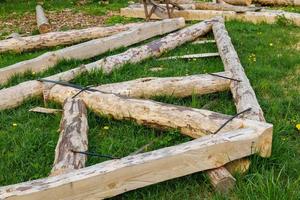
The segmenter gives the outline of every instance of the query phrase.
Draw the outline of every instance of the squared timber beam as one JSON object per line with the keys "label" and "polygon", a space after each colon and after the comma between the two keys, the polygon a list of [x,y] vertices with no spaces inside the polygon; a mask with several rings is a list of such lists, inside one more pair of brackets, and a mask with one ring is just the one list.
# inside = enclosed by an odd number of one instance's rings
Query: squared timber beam
{"label": "squared timber beam", "polygon": [[132,190],[193,173],[219,167],[231,161],[257,153],[265,136],[272,132],[272,125],[265,123],[261,126],[256,128],[244,128],[215,135],[210,135],[202,137],[186,143],[149,152],[114,160],[108,161],[92,166],[61,175],[17,184],[0,188],[0,198],[10,200],[41,199],[45,200],[50,199],[102,199],[111,197]]}

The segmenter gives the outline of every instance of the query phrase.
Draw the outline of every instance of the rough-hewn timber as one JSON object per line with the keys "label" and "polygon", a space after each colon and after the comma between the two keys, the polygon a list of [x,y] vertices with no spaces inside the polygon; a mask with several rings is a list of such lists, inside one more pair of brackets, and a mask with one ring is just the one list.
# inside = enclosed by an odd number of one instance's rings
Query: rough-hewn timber
{"label": "rough-hewn timber", "polygon": [[81,99],[75,98],[67,98],[63,105],[63,114],[60,125],[60,136],[56,147],[55,154],[55,158],[52,170],[51,171],[51,176],[59,175],[65,173],[78,169],[85,167],[85,163],[87,159],[87,156],[82,154],[74,153],[74,151],[79,151],[84,152],[88,150],[88,136],[87,138],[88,130],[87,111],[84,103]]}
{"label": "rough-hewn timber", "polygon": [[108,161],[89,167],[81,169],[62,175],[27,182],[0,188],[0,198],[10,200],[28,199],[32,200],[39,199],[87,199],[102,199],[107,198],[132,190],[189,174],[221,166],[231,161],[259,152],[260,146],[264,139],[265,135],[269,135],[272,130],[272,125],[263,123],[259,123],[259,127],[245,128],[216,135],[208,135],[192,141],[178,145],[161,149],[154,151],[126,157],[121,159]]}
{"label": "rough-hewn timber", "polygon": [[126,25],[119,25],[108,27],[94,27],[85,29],[77,30],[72,30],[60,32],[52,32],[38,35],[23,37],[11,37],[10,39],[2,40],[0,42],[0,53],[6,52],[8,51],[21,52],[29,50],[49,47],[53,47],[59,45],[64,45],[77,43],[85,40],[89,40],[109,36],[120,32],[129,30],[129,28],[134,28],[132,27],[140,25],[138,24],[128,24]]}

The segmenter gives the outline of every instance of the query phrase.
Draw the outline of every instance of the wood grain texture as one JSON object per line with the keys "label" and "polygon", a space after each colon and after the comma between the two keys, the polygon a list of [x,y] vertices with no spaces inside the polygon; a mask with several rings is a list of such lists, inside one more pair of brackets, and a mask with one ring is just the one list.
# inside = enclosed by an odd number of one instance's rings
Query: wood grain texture
{"label": "wood grain texture", "polygon": [[161,35],[176,30],[185,26],[184,18],[178,18],[176,19],[169,19],[161,21],[153,22],[146,23],[124,32],[110,36],[105,38],[101,38],[92,40],[82,43],[64,48],[56,51],[50,52],[43,54],[35,58],[17,63],[0,69],[0,84],[7,82],[9,78],[16,74],[21,74],[27,71],[40,72],[53,67],[62,60],[67,60],[74,59],[81,60],[91,58],[106,52],[112,50],[122,47],[126,47],[137,43],[158,35]]}
{"label": "wood grain texture", "polygon": [[31,109],[28,111],[33,112],[47,114],[56,114],[62,112],[62,111],[61,109],[57,109],[41,107],[35,107]]}
{"label": "wood grain texture", "polygon": [[108,27],[94,27],[85,29],[77,30],[72,30],[60,32],[52,32],[38,35],[23,37],[13,37],[9,39],[3,40],[0,41],[0,53],[10,51],[17,52],[21,52],[29,50],[45,48],[52,47],[59,45],[67,45],[77,43],[83,41],[104,37],[110,36],[116,34],[120,32],[129,30],[130,29],[141,24],[132,24],[123,25],[119,25]]}
{"label": "wood grain texture", "polygon": [[213,10],[228,11],[232,11],[240,13],[243,13],[249,11],[256,11],[259,9],[254,7],[241,6],[237,6],[229,4],[223,1],[221,2],[223,3],[219,3],[203,2],[198,2],[194,3],[196,11],[197,10]]}
{"label": "wood grain texture", "polygon": [[[273,24],[277,22],[279,17],[283,17],[287,19],[297,26],[300,26],[300,14],[298,13],[287,12],[278,10],[269,10],[263,9],[258,12],[253,12],[237,13],[233,11],[228,11],[206,10],[186,10],[174,11],[174,17],[184,17],[186,21],[202,20],[206,20],[215,17],[219,16],[223,16],[226,21],[232,20],[236,20],[240,21],[249,22],[256,24],[261,23]],[[121,9],[121,15],[126,17],[141,18],[145,18],[144,10],[140,8],[132,8],[129,7]],[[154,14],[151,17],[151,19],[161,19]]]}
{"label": "wood grain texture", "polygon": [[31,181],[0,188],[0,198],[9,200],[62,199],[102,199],[112,197],[125,192],[164,181],[201,171],[221,166],[231,161],[256,153],[259,146],[264,135],[271,131],[272,126],[268,124],[262,124],[261,128],[245,128],[216,135],[210,135],[182,144],[132,156],[125,157],[121,159],[108,161],[96,165],[58,176]]}
{"label": "wood grain texture", "polygon": [[55,158],[52,170],[51,171],[51,176],[59,175],[68,172],[85,167],[85,163],[87,159],[86,155],[75,153],[72,151],[82,151],[84,152],[88,150],[88,128],[87,111],[85,105],[83,101],[77,98],[67,98],[63,105],[63,114],[60,125],[60,134],[58,142],[55,151]]}
{"label": "wood grain texture", "polygon": [[51,26],[44,12],[44,10],[41,5],[37,5],[36,8],[36,16],[37,26],[40,33],[47,33],[51,31]]}
{"label": "wood grain texture", "polygon": [[[232,5],[245,6],[250,6],[252,2],[252,0],[221,0],[227,3]],[[217,0],[217,2],[221,2],[218,0]]]}

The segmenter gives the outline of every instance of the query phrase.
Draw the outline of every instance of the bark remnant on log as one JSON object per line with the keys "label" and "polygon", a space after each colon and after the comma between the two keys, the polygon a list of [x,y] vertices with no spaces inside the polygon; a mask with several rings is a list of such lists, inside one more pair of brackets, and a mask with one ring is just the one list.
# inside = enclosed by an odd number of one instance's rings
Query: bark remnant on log
{"label": "bark remnant on log", "polygon": [[40,33],[47,33],[51,31],[51,27],[47,18],[45,15],[44,10],[41,5],[37,5],[36,8],[36,18],[38,29]]}
{"label": "bark remnant on log", "polygon": [[52,170],[51,171],[51,176],[59,175],[65,173],[78,169],[85,167],[87,156],[83,154],[74,153],[73,151],[80,151],[84,152],[88,150],[88,130],[87,111],[84,103],[81,99],[77,98],[67,98],[64,103],[63,108],[64,109],[63,114],[60,125],[60,136],[56,147],[55,154],[55,158]]}
{"label": "bark remnant on log", "polygon": [[56,51],[46,53],[33,59],[20,62],[0,69],[0,84],[7,82],[14,74],[18,74],[23,73],[30,70],[36,72],[40,72],[55,66],[59,61],[64,60],[76,59],[81,60],[90,58],[101,54],[111,50],[132,45],[158,35],[162,35],[169,32],[176,30],[185,26],[185,22],[183,18],[179,18],[175,19],[168,19],[161,21],[146,23],[129,30],[109,37],[96,39],[75,45],[64,48]]}

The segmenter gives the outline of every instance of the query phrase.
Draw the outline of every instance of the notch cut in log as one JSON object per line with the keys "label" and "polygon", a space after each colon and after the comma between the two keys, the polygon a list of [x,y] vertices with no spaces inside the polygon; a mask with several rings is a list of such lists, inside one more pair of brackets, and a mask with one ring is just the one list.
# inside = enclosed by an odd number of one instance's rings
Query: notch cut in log
{"label": "notch cut in log", "polygon": [[[213,23],[214,19],[210,19],[212,20],[207,20],[168,35],[160,39],[155,40],[147,44],[143,45],[139,47],[131,48],[124,52],[119,54],[113,55],[95,62],[72,69],[46,78],[52,80],[57,80],[70,81],[79,75],[85,72],[89,72],[95,70],[103,70],[103,72],[108,74],[113,70],[119,68],[128,63],[137,63],[151,57],[159,57],[163,53],[167,51],[171,50],[187,42],[194,41],[198,37],[203,36],[210,31]],[[28,81],[15,86],[1,90],[0,91],[1,96],[5,97],[0,99],[0,110],[16,107],[21,104],[24,100],[33,96],[41,95],[43,92],[43,87],[44,85],[37,81]]]}
{"label": "notch cut in log", "polygon": [[37,5],[36,8],[36,18],[38,29],[40,33],[47,33],[51,31],[51,26],[44,12],[44,10],[41,5]]}
{"label": "notch cut in log", "polygon": [[33,108],[28,111],[33,112],[48,114],[56,114],[62,112],[62,110],[60,109],[42,108],[44,107],[37,107]]}
{"label": "notch cut in log", "polygon": [[0,53],[10,51],[17,52],[21,52],[29,50],[45,48],[52,47],[59,45],[64,45],[77,43],[85,40],[89,40],[113,35],[123,31],[127,31],[135,26],[139,26],[141,24],[133,23],[132,24],[111,26],[109,27],[95,27],[77,30],[73,30],[58,32],[52,32],[38,35],[23,37],[12,37],[8,39],[0,41]]}
{"label": "notch cut in log", "polygon": [[180,59],[193,59],[202,58],[215,57],[219,56],[219,53],[204,53],[200,54],[193,54],[180,56],[176,56],[166,57],[158,59],[159,60],[165,60]]}
{"label": "notch cut in log", "polygon": [[[264,10],[257,12],[253,12],[237,13],[233,11],[227,11],[205,10],[180,10],[173,13],[174,17],[184,17],[188,21],[201,20],[205,20],[209,19],[213,17],[222,16],[224,17],[226,21],[235,20],[246,22],[250,22],[255,24],[262,23],[273,24],[277,22],[279,18],[284,17],[296,26],[300,26],[300,13],[295,13],[282,11],[268,10]],[[121,9],[121,16],[127,17],[138,18],[145,18],[143,9],[139,8],[132,8],[128,7]],[[161,19],[153,13],[151,19]]]}
{"label": "notch cut in log", "polygon": [[246,128],[228,132],[217,135],[209,135],[186,143],[132,156],[125,157],[121,159],[108,161],[72,172],[58,176],[40,179],[0,188],[0,197],[7,200],[16,199],[14,200],[25,199],[60,199],[102,199],[112,197],[125,192],[193,173],[218,167],[236,159],[254,154],[259,148],[262,139],[273,127],[267,124],[259,129]]}
{"label": "notch cut in log", "polygon": [[185,26],[185,22],[183,18],[178,18],[176,19],[169,19],[161,21],[146,23],[124,32],[110,36],[110,37],[96,39],[75,45],[51,52],[48,52],[39,56],[35,58],[17,63],[0,69],[0,84],[6,83],[13,75],[25,73],[26,71],[41,72],[53,67],[62,60],[72,60],[70,59],[81,60],[91,58],[111,50],[132,45],[158,35],[160,35],[176,30]]}
{"label": "notch cut in log", "polygon": [[63,114],[60,125],[60,134],[58,142],[56,147],[55,154],[55,158],[52,170],[51,171],[51,176],[59,175],[65,173],[78,169],[85,167],[85,163],[87,159],[87,156],[83,154],[74,153],[74,151],[80,151],[84,152],[88,150],[88,136],[87,138],[88,130],[87,111],[85,105],[83,101],[77,98],[67,98],[63,105]]}

